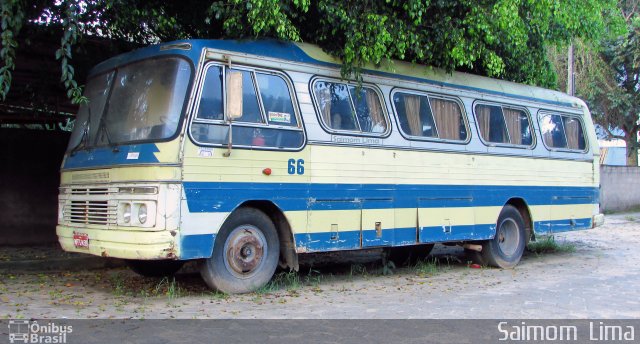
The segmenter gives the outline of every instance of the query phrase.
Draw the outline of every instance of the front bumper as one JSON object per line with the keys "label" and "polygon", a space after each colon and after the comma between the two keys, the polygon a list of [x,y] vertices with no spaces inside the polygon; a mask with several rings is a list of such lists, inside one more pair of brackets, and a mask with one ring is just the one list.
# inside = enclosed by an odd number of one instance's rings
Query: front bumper
{"label": "front bumper", "polygon": [[[176,238],[171,232],[166,230],[158,231],[141,231],[106,229],[97,229],[70,227],[62,225],[57,225],[56,230],[60,244],[65,251],[92,254],[98,256],[143,260],[176,259],[179,255],[177,251]],[[89,235],[89,243],[88,248],[80,247],[76,247],[73,240],[74,232],[78,232]]]}

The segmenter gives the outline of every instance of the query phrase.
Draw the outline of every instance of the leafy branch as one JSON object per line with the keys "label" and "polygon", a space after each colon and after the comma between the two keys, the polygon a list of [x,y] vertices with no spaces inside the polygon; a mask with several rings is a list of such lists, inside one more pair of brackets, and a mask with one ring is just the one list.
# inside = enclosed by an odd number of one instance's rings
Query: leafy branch
{"label": "leafy branch", "polygon": [[77,41],[80,35],[79,13],[79,7],[77,2],[71,1],[67,1],[67,7],[65,10],[65,15],[62,21],[64,33],[61,39],[61,47],[55,52],[56,60],[61,60],[61,80],[67,90],[67,97],[75,104],[79,104],[88,102],[88,98],[82,95],[82,86],[78,85],[74,78],[75,72],[73,66],[69,63],[72,58],[72,47]]}
{"label": "leafy branch", "polygon": [[1,32],[2,48],[0,51],[0,57],[4,64],[0,69],[0,98],[4,101],[10,89],[12,78],[12,72],[15,68],[15,56],[18,43],[16,37],[22,26],[24,16],[23,5],[20,0],[1,0],[1,22],[2,34]]}

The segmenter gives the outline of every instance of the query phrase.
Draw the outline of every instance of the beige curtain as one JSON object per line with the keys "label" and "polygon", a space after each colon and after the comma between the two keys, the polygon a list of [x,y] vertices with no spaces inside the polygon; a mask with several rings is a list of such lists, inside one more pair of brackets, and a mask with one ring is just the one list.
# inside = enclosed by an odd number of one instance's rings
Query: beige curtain
{"label": "beige curtain", "polygon": [[479,130],[480,128],[480,133],[483,139],[488,142],[490,137],[490,117],[491,107],[484,105],[479,105],[475,107]]}
{"label": "beige curtain", "polygon": [[328,83],[317,83],[315,89],[315,93],[321,112],[321,116],[324,122],[328,127],[332,128],[331,115],[331,103],[332,97],[330,88]]}
{"label": "beige curtain", "polygon": [[460,140],[461,111],[458,104],[455,102],[447,100],[435,98],[429,98],[433,115],[437,127],[439,139]]}
{"label": "beige curtain", "polygon": [[416,136],[423,136],[422,125],[420,117],[420,97],[413,95],[403,95],[405,108],[405,112],[409,126],[410,130],[410,134]]}
{"label": "beige curtain", "polygon": [[522,123],[521,119],[523,115],[524,115],[522,111],[508,108],[503,108],[503,111],[506,124],[510,139],[510,143],[518,145],[522,145]]}
{"label": "beige curtain", "polygon": [[383,117],[383,114],[377,94],[373,90],[367,89],[363,89],[366,93],[366,102],[369,109],[369,113],[371,118],[371,132],[384,132],[386,129],[386,124]]}
{"label": "beige curtain", "polygon": [[565,131],[567,142],[567,148],[572,149],[580,149],[579,144],[579,136],[580,124],[578,120],[564,117],[564,123]]}

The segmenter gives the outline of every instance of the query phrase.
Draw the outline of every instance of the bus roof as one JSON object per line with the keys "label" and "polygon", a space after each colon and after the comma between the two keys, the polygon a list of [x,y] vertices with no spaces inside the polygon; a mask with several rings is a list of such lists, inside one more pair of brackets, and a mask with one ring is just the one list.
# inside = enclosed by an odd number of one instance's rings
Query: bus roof
{"label": "bus roof", "polygon": [[[114,68],[118,66],[151,57],[165,55],[183,55],[189,57],[193,62],[198,61],[204,48],[221,50],[250,55],[255,55],[299,63],[335,68],[340,68],[341,61],[323,51],[320,47],[311,44],[288,42],[273,40],[218,40],[192,39],[164,43],[143,48],[113,57],[99,64],[92,69],[91,74],[98,74]],[[453,72],[449,73],[441,69],[416,64],[393,60],[392,63],[376,66],[372,64],[366,65],[363,69],[363,74],[368,74],[421,82],[443,87],[449,87],[505,96],[569,107],[581,107],[585,106],[582,100],[557,91],[496,79],[460,72]],[[190,49],[183,48],[186,43],[190,44]]]}

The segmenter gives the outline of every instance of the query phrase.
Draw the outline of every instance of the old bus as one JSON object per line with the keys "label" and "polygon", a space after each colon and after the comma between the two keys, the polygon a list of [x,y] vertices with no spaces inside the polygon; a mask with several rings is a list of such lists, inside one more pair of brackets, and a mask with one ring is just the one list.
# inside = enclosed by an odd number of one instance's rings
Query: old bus
{"label": "old bus", "polygon": [[200,260],[202,277],[210,287],[229,293],[253,291],[269,281],[278,265],[297,270],[299,255],[314,252],[414,246],[426,253],[436,243],[458,244],[475,251],[483,263],[506,269],[518,263],[530,238],[540,235],[591,228],[604,222],[599,210],[598,148],[590,115],[583,101],[559,92],[461,73],[450,73],[397,61],[388,69],[372,66],[364,70],[362,83],[341,79],[339,62],[312,45],[265,41],[188,40],[151,46],[112,58],[93,68],[84,91],[90,102],[80,107],[61,170],[57,235],[64,250],[126,259],[134,271],[144,275],[174,274],[186,260]]}

